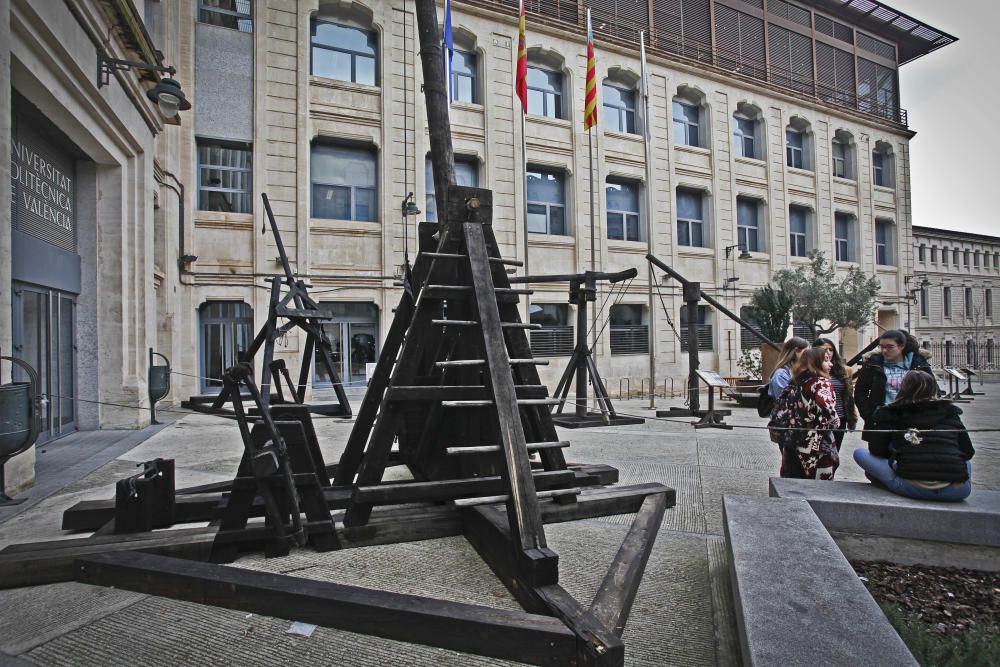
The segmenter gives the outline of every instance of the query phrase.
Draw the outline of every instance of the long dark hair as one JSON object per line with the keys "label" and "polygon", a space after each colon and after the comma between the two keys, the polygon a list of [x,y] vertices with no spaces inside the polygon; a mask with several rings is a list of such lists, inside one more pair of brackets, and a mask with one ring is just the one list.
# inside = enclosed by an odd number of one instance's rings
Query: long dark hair
{"label": "long dark hair", "polygon": [[804,350],[809,347],[808,341],[800,337],[793,336],[784,342],[778,359],[774,368],[774,372],[791,364],[795,361],[795,353],[800,350]]}
{"label": "long dark hair", "polygon": [[838,378],[844,380],[848,379],[848,369],[843,359],[840,354],[836,344],[830,339],[821,337],[816,339],[813,343],[814,347],[824,347],[832,352],[832,362],[833,366],[830,375]]}
{"label": "long dark hair", "polygon": [[937,399],[938,389],[936,380],[931,374],[920,370],[910,370],[904,374],[896,398],[893,403],[897,404],[912,403]]}

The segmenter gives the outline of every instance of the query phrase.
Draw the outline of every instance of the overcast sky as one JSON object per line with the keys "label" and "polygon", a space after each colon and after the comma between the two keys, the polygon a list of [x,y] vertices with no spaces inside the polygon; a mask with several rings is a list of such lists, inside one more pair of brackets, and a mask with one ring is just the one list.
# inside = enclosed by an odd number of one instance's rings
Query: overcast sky
{"label": "overcast sky", "polygon": [[996,208],[1000,191],[1000,136],[997,119],[1000,114],[1000,62],[997,57],[997,29],[1000,24],[1000,2],[993,0],[888,0],[888,5],[958,38],[958,42],[924,56],[902,67],[900,75],[901,106],[909,111],[909,127],[918,133],[911,143],[913,224],[1000,236],[1000,214]]}

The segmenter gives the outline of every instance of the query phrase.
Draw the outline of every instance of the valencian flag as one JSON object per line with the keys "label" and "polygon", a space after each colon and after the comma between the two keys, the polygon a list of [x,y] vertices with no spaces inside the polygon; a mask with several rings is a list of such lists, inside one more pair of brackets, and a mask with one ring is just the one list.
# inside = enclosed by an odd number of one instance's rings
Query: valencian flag
{"label": "valencian flag", "polygon": [[521,103],[523,113],[527,113],[528,106],[527,83],[527,60],[525,30],[525,13],[524,0],[520,0],[519,23],[518,51],[516,65],[515,91]]}
{"label": "valencian flag", "polygon": [[585,99],[584,130],[587,131],[597,124],[597,95],[596,72],[596,61],[594,52],[592,28],[590,12],[588,8],[587,15],[587,67],[585,91]]}

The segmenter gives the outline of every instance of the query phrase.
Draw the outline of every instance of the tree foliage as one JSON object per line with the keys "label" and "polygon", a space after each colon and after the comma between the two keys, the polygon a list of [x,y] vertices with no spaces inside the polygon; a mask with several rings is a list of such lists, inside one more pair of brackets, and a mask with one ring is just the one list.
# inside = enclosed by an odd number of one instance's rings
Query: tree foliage
{"label": "tree foliage", "polygon": [[757,289],[753,292],[749,305],[761,332],[770,339],[779,343],[785,339],[787,330],[790,325],[793,303],[790,295],[779,289],[774,289],[770,284]]}
{"label": "tree foliage", "polygon": [[[856,267],[852,267],[840,278],[823,253],[813,250],[808,254],[809,264],[792,269],[784,269],[775,273],[774,280],[780,290],[789,296],[797,320],[810,326],[814,336],[828,334],[840,328],[859,329],[871,320],[880,289],[880,282],[873,276],[869,276]],[[820,326],[821,321],[827,322],[827,326]]]}

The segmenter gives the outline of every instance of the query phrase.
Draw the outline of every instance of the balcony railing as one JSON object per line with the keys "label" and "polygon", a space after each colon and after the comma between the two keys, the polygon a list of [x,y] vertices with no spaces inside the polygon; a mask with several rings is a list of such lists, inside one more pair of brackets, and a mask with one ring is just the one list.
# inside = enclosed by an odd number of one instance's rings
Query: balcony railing
{"label": "balcony railing", "polygon": [[[859,95],[857,91],[833,87],[816,80],[811,76],[805,76],[773,65],[769,66],[762,60],[686,38],[652,26],[645,11],[626,11],[620,5],[613,16],[604,12],[593,21],[595,34],[604,39],[638,51],[640,30],[646,32],[648,52],[672,58],[678,58],[753,82],[765,82],[796,95],[906,127],[908,123],[908,112],[892,100],[888,100],[875,89],[871,95]],[[575,0],[526,0],[525,5],[529,16],[528,23],[542,23],[564,30],[568,27],[582,36],[586,30],[586,12],[580,9],[583,5]],[[519,0],[467,0],[469,4],[517,15]]]}

